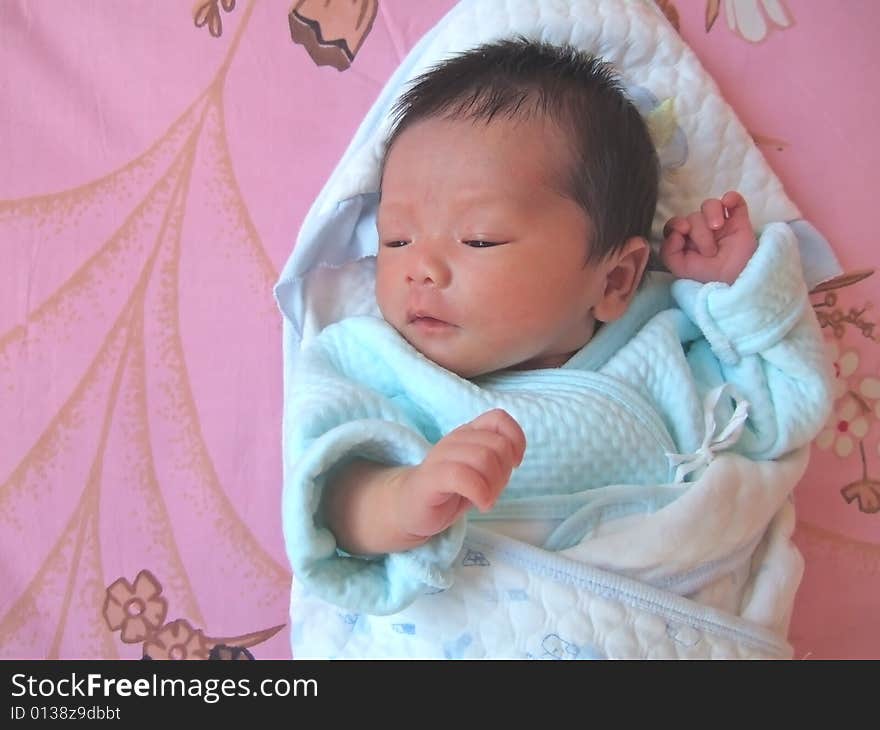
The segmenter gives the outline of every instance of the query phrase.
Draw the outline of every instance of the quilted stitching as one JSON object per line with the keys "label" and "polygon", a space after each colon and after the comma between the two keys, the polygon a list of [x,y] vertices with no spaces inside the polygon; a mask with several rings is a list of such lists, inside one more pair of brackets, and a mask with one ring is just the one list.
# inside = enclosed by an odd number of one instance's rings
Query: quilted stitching
{"label": "quilted stitching", "polygon": [[451,589],[423,596],[402,612],[386,618],[340,611],[295,587],[297,614],[292,617],[295,657],[333,657],[593,659],[612,658],[788,658],[792,649],[775,635],[709,609],[704,610],[682,598],[645,586],[637,586],[599,571],[588,571],[592,584],[560,568],[547,575],[482,539],[468,540],[455,562],[460,566],[457,582]]}
{"label": "quilted stitching", "polygon": [[[617,66],[627,84],[646,87],[660,100],[672,98],[678,123],[688,140],[689,157],[682,168],[661,179],[660,199],[653,230],[659,236],[664,222],[672,215],[682,215],[699,208],[703,198],[737,188],[747,198],[756,230],[771,222],[798,219],[799,213],[740,121],[723,99],[714,80],[705,71],[694,54],[651,3],[629,0],[580,0],[576,2],[534,2],[522,0],[489,3],[464,0],[449,13],[407,77],[412,78],[442,58],[481,43],[516,34],[556,43],[568,43],[601,56]],[[354,175],[340,185],[358,193],[376,188],[376,165],[391,123],[387,119],[380,122],[370,142],[352,162]]]}

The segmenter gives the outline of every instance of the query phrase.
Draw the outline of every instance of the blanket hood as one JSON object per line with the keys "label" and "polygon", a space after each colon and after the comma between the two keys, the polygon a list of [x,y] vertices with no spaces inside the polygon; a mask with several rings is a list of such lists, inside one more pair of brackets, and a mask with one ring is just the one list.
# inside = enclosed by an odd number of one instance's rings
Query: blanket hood
{"label": "blanket hood", "polygon": [[653,2],[646,0],[513,0],[487,3],[480,0],[461,0],[410,52],[388,82],[359,127],[344,155],[306,215],[293,251],[274,289],[276,300],[285,318],[285,355],[288,366],[302,345],[327,325],[355,314],[378,314],[374,292],[374,265],[378,242],[375,227],[380,165],[390,127],[390,109],[410,81],[443,59],[484,43],[517,36],[559,44],[569,44],[604,58],[616,67],[632,100],[647,119],[662,165],[659,201],[652,230],[656,244],[665,220],[697,209],[706,197],[719,196],[729,189],[738,189],[747,199],[756,231],[775,221],[789,221],[799,240],[805,276],[810,287],[841,273],[841,269],[826,239],[804,219],[708,73]]}

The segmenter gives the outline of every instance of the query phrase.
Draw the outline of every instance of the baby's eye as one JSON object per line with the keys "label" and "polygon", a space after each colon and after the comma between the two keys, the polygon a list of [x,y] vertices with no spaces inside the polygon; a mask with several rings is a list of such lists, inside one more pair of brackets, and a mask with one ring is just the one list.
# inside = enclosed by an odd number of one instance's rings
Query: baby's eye
{"label": "baby's eye", "polygon": [[392,241],[387,241],[382,245],[388,248],[397,248],[402,247],[408,244],[410,242],[403,240],[394,240]]}
{"label": "baby's eye", "polygon": [[502,245],[501,242],[497,242],[482,240],[466,240],[461,242],[465,243],[464,244],[474,248],[485,248],[497,246]]}

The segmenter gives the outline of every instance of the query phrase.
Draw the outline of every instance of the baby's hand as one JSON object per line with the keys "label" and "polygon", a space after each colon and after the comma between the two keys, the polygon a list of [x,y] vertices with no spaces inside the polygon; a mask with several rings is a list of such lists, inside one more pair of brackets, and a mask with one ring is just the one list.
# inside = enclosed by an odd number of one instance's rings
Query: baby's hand
{"label": "baby's hand", "polygon": [[434,446],[422,464],[406,471],[400,482],[397,503],[399,523],[404,533],[417,538],[427,538],[439,533],[455,522],[465,511],[474,506],[485,512],[489,510],[507,484],[513,469],[522,462],[526,445],[524,433],[518,423],[505,411],[497,409],[487,412],[449,433]]}
{"label": "baby's hand", "polygon": [[692,213],[685,218],[673,217],[664,226],[664,239],[660,251],[662,260],[671,273],[678,278],[692,279],[704,283],[716,281],[732,284],[742,271],[756,249],[757,243],[749,218],[746,201],[738,192],[727,192],[721,199],[708,199],[701,205],[701,211]]}

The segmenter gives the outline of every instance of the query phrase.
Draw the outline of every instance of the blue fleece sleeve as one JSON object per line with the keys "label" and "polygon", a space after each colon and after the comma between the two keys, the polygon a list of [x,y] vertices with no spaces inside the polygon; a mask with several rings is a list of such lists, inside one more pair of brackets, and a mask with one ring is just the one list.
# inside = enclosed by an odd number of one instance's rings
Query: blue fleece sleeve
{"label": "blue fleece sleeve", "polygon": [[673,283],[672,294],[681,309],[697,325],[704,339],[690,342],[687,355],[690,366],[702,382],[730,382],[750,404],[747,426],[735,450],[752,458],[767,459],[777,457],[809,442],[818,432],[828,417],[831,405],[831,376],[819,326],[809,301],[800,263],[796,237],[787,224],[774,222],[763,231],[755,254],[733,285],[682,280]]}
{"label": "blue fleece sleeve", "polygon": [[319,508],[328,473],[356,457],[394,466],[420,464],[432,446],[405,411],[389,397],[340,373],[334,365],[338,352],[329,357],[322,347],[334,342],[323,342],[303,354],[285,401],[284,446],[284,485],[282,515],[286,550],[296,578],[321,598],[348,610],[380,615],[398,612],[426,590],[449,587],[448,570],[462,546],[466,524],[464,518],[423,545],[409,551],[365,558],[348,554],[338,548],[334,534],[320,521]]}

